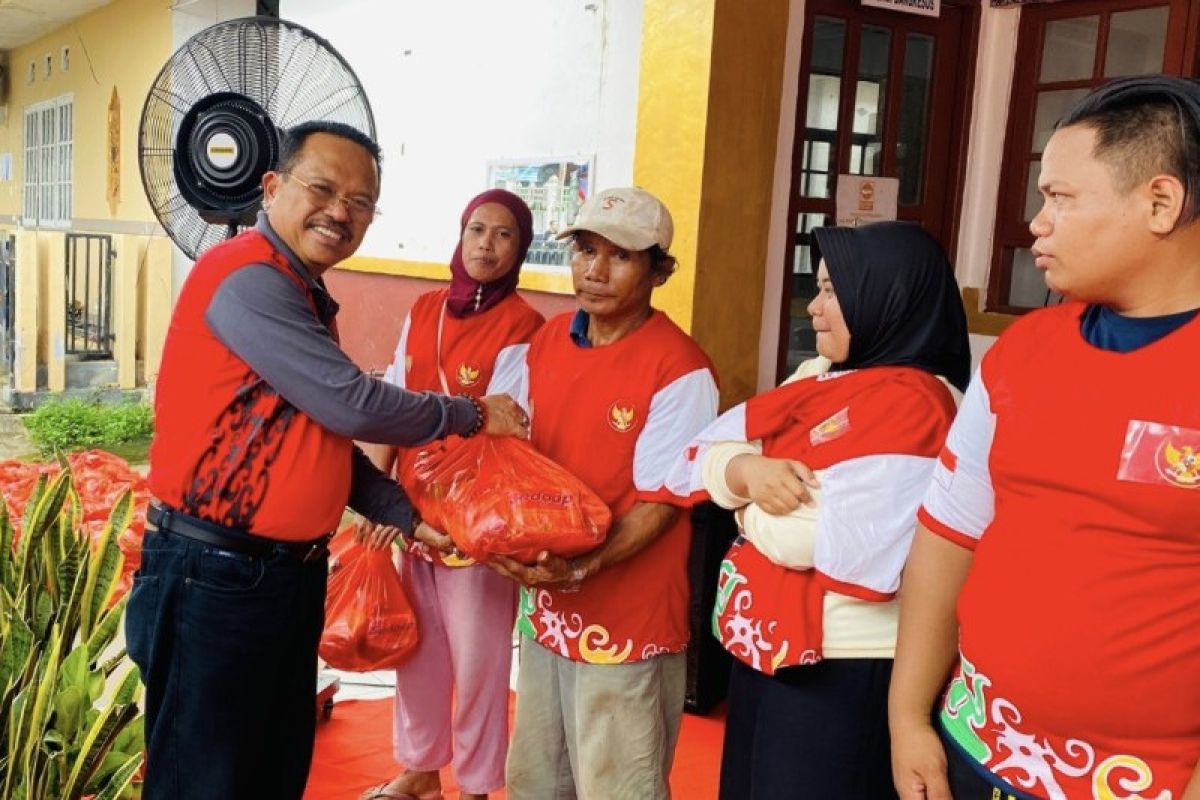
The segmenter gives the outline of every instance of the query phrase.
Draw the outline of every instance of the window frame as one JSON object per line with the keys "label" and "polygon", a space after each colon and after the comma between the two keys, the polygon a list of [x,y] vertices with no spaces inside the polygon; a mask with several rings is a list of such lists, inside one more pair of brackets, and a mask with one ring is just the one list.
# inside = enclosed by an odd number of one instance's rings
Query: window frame
{"label": "window frame", "polygon": [[22,117],[24,172],[22,183],[22,224],[27,226],[65,229],[71,226],[73,211],[74,98],[72,92],[25,106]]}

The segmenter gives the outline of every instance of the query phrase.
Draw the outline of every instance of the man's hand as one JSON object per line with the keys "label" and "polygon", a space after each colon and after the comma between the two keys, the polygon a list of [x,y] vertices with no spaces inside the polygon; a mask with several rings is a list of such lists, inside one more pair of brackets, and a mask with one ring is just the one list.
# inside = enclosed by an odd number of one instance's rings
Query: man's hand
{"label": "man's hand", "polygon": [[414,539],[423,543],[438,552],[449,555],[461,555],[458,551],[450,537],[434,529],[423,521],[418,524],[413,534]]}
{"label": "man's hand", "polygon": [[374,550],[385,549],[403,532],[397,527],[377,524],[361,517],[356,521],[355,541],[367,549]]}
{"label": "man's hand", "polygon": [[483,396],[480,400],[487,412],[487,421],[482,433],[498,436],[510,435],[528,439],[530,422],[527,414],[513,398],[506,394]]}
{"label": "man's hand", "polygon": [[546,551],[542,551],[533,565],[527,565],[506,556],[498,555],[491,558],[487,563],[494,571],[501,575],[526,586],[552,585],[565,589],[577,586],[584,576],[584,571],[573,567],[570,561],[554,555]]}
{"label": "man's hand", "polygon": [[947,764],[944,747],[929,721],[921,720],[893,727],[891,736],[893,780],[901,800],[952,800],[947,777]]}
{"label": "man's hand", "polygon": [[790,513],[801,505],[812,505],[814,501],[808,489],[819,489],[819,483],[811,469],[803,463],[794,460],[774,458],[758,455],[744,454],[734,458],[727,467],[727,474],[731,473],[735,480],[728,481],[733,485],[740,483],[745,485],[747,496],[769,514],[780,515]]}

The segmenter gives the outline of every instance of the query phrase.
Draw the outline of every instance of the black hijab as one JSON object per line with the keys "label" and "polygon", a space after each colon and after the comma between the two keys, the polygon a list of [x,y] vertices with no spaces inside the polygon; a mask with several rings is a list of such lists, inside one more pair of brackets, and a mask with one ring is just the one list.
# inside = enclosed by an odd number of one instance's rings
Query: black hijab
{"label": "black hijab", "polygon": [[940,244],[919,225],[909,222],[881,222],[858,227],[827,227],[813,229],[817,252],[814,263],[823,256],[851,337],[849,358],[837,367],[850,369],[874,366],[912,366],[942,377],[964,392],[970,377],[970,356],[965,314],[952,268]]}

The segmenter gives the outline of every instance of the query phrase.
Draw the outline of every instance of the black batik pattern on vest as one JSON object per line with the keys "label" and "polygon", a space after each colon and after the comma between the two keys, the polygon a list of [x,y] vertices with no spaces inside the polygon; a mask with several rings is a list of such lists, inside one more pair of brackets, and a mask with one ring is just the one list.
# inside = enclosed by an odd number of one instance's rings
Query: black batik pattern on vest
{"label": "black batik pattern on vest", "polygon": [[273,466],[297,411],[258,375],[248,371],[245,381],[216,422],[211,443],[199,460],[192,483],[183,501],[185,513],[241,530],[249,530],[268,490]]}

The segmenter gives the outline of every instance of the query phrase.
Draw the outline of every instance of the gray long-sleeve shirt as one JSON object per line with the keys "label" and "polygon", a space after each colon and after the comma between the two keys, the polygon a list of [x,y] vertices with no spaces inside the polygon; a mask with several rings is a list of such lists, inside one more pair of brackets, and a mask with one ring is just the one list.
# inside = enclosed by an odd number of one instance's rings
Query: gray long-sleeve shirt
{"label": "gray long-sleeve shirt", "polygon": [[[344,353],[294,282],[269,264],[253,264],[234,271],[220,283],[206,311],[205,320],[214,335],[292,405],[329,430],[352,439],[401,446],[419,445],[444,436],[468,432],[478,419],[470,400],[402,389],[364,374]],[[361,451],[355,447],[349,506],[369,519],[411,530],[412,508],[398,484],[375,468]],[[286,256],[293,270],[327,306],[330,319],[337,309],[321,281],[313,278],[260,214],[258,229]]]}

